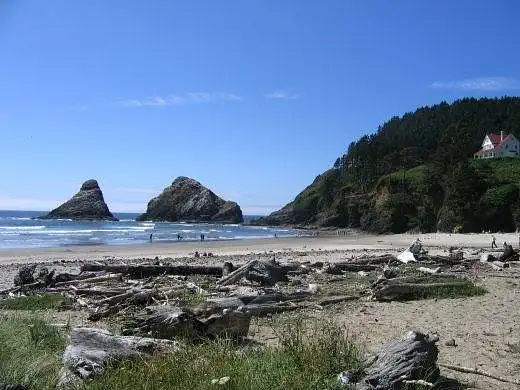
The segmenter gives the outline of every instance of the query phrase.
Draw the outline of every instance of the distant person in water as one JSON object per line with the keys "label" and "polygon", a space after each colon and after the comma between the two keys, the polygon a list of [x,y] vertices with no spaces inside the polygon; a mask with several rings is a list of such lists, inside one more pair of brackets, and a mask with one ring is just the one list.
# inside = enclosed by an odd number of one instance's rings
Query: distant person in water
{"label": "distant person in water", "polygon": [[153,237],[153,233],[151,233],[149,237],[150,244],[151,242],[152,244]]}
{"label": "distant person in water", "polygon": [[179,232],[177,235],[177,239],[180,240],[183,238],[181,234],[180,236]]}
{"label": "distant person in water", "polygon": [[205,239],[205,235],[201,233],[200,237],[201,241],[204,241]]}
{"label": "distant person in water", "polygon": [[277,233],[276,234],[275,232],[274,237],[277,238]]}
{"label": "distant person in water", "polygon": [[492,237],[492,243],[491,245],[492,249],[495,248],[497,248],[496,239],[494,235]]}

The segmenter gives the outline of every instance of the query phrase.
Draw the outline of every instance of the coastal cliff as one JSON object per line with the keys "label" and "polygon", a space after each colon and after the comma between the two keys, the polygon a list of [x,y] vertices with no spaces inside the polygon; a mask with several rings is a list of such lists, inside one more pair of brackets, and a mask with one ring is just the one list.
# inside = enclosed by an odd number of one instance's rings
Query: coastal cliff
{"label": "coastal cliff", "polygon": [[92,179],[84,182],[79,191],[69,200],[47,214],[43,216],[38,217],[38,219],[62,219],[85,220],[106,220],[117,221],[117,219],[113,216],[104,200],[102,192],[96,180]]}
{"label": "coastal cliff", "polygon": [[190,178],[181,176],[175,179],[171,185],[163,190],[161,194],[149,201],[146,212],[138,217],[137,220],[142,221],[150,220],[175,222],[180,221],[207,222],[234,223],[239,223],[243,222],[242,211],[237,203],[230,201],[226,201],[218,196],[210,190],[197,181]]}

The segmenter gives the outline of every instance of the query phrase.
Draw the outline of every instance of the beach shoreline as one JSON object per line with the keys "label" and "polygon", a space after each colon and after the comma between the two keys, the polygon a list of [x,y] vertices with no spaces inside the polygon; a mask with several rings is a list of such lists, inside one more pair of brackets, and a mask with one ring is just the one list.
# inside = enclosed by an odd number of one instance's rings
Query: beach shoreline
{"label": "beach shoreline", "polygon": [[[199,253],[210,252],[215,256],[228,255],[244,255],[254,253],[276,252],[349,251],[361,252],[380,251],[387,251],[394,254],[406,248],[417,238],[421,240],[425,248],[435,252],[447,251],[450,247],[461,248],[491,249],[492,234],[483,233],[475,234],[455,234],[441,233],[373,235],[361,233],[350,234],[346,236],[336,235],[333,231],[316,236],[242,239],[230,240],[184,241],[163,243],[159,242],[131,245],[74,245],[50,248],[36,248],[0,249],[0,264],[34,262],[77,261],[92,261],[110,258],[125,259],[165,257],[175,258],[182,257],[192,257],[197,250]],[[519,243],[519,235],[515,233],[494,234],[500,249],[504,241],[512,244],[515,249]]]}

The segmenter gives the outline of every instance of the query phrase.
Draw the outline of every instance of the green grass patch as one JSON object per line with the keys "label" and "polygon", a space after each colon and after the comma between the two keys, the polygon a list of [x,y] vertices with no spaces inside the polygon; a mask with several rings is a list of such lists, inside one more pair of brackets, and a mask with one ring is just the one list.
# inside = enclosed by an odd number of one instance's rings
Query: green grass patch
{"label": "green grass patch", "polygon": [[[102,376],[87,383],[86,390],[122,389],[234,389],[238,390],[251,389],[336,389],[340,388],[335,376],[341,371],[358,367],[360,363],[360,352],[342,328],[331,322],[318,322],[297,317],[277,325],[274,330],[280,342],[275,346],[238,346],[226,341],[217,341],[189,345],[181,352],[155,357],[149,360],[127,362],[110,367]],[[211,383],[220,380],[222,384]]]}
{"label": "green grass patch", "polygon": [[0,380],[13,384],[17,383],[26,385],[31,389],[39,389],[43,390],[54,389],[61,365],[61,356],[65,346],[65,337],[55,328],[48,325],[37,317],[28,318],[16,316],[1,316],[0,321]]}
{"label": "green grass patch", "polygon": [[478,171],[483,173],[492,172],[492,178],[499,183],[505,183],[503,184],[513,183],[520,186],[520,159],[513,157],[504,157],[506,158],[480,159],[471,160],[471,165]]}
{"label": "green grass patch", "polygon": [[27,310],[32,311],[50,309],[55,309],[72,304],[72,300],[70,298],[57,294],[44,294],[42,295],[33,295],[16,297],[1,299],[0,302],[0,309],[5,310]]}
{"label": "green grass patch", "polygon": [[426,178],[427,172],[425,165],[420,165],[413,168],[403,171],[404,170],[394,172],[388,175],[387,174],[388,179],[396,181],[402,181],[403,179],[410,183],[411,185],[416,186],[421,183],[423,183]]}

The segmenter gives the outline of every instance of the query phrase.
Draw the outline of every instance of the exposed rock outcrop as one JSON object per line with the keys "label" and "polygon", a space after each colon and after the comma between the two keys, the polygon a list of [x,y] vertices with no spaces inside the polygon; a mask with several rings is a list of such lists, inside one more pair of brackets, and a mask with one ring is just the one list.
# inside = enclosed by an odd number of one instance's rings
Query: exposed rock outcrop
{"label": "exposed rock outcrop", "polygon": [[79,192],[75,194],[72,198],[47,214],[37,218],[42,219],[63,219],[86,220],[108,220],[117,221],[117,219],[113,216],[104,200],[102,192],[96,180],[91,179],[83,183]]}
{"label": "exposed rock outcrop", "polygon": [[299,193],[294,200],[283,207],[267,216],[251,221],[250,225],[279,226],[319,227],[341,226],[344,219],[337,211],[337,206],[331,197],[331,183],[336,181],[337,170],[330,170],[316,177],[312,184]]}
{"label": "exposed rock outcrop", "polygon": [[159,196],[152,199],[148,204],[147,211],[136,219],[142,221],[147,220],[175,222],[180,221],[206,222],[239,223],[243,222],[242,212],[237,203],[224,200],[195,180],[182,176],[175,179],[171,186],[167,187]]}

